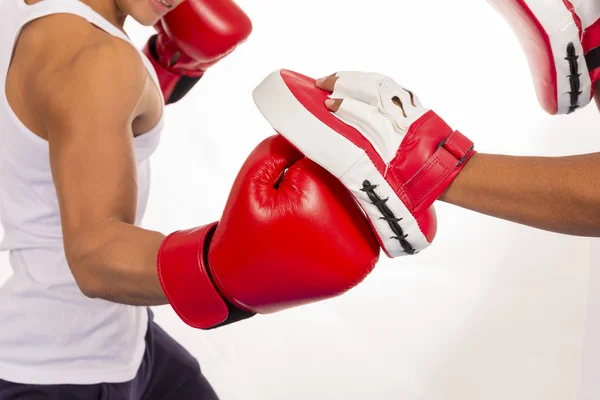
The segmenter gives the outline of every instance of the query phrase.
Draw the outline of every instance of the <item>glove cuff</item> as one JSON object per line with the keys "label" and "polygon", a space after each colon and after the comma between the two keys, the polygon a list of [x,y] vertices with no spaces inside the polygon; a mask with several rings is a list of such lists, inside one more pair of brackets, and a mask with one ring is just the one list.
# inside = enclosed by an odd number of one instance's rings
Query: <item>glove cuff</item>
{"label": "glove cuff", "polygon": [[195,328],[208,329],[225,321],[228,316],[228,306],[215,287],[210,277],[204,255],[205,249],[218,223],[214,222],[207,225],[188,230],[177,231],[167,236],[161,245],[158,253],[157,266],[158,274],[161,286],[169,302],[178,316],[187,324]]}
{"label": "glove cuff", "polygon": [[158,53],[156,44],[158,39],[158,33],[150,37],[142,51],[148,58],[152,64],[156,72],[160,86],[164,99],[165,105],[172,104],[180,100],[192,89],[203,75],[205,71],[194,71],[194,74],[183,75],[183,71],[179,70],[176,63],[170,66],[161,64],[161,59]]}

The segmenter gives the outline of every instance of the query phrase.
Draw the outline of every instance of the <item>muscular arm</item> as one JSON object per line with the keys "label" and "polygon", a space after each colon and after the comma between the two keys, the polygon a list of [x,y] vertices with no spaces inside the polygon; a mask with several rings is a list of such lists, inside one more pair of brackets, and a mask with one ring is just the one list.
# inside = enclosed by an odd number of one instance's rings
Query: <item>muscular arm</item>
{"label": "muscular arm", "polygon": [[580,236],[600,236],[600,166],[600,152],[582,155],[559,157],[531,157],[485,154],[477,154],[471,158],[463,170],[439,200],[495,217],[554,232]]}
{"label": "muscular arm", "polygon": [[159,305],[167,302],[160,285],[156,269],[157,252],[164,236],[159,233],[135,227],[137,196],[137,176],[133,136],[131,124],[137,113],[147,77],[137,54],[131,48],[110,45],[85,50],[65,67],[53,73],[50,81],[38,90],[39,109],[46,124],[50,153],[51,166],[60,208],[65,251],[69,266],[82,292],[88,296],[125,304],[142,305]]}

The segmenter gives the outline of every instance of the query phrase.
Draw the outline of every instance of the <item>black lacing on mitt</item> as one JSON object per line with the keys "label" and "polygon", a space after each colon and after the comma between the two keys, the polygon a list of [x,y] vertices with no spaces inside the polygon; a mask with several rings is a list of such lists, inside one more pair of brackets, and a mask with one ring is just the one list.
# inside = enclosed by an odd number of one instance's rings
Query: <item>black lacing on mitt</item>
{"label": "black lacing on mitt", "polygon": [[387,221],[391,229],[395,235],[390,238],[397,239],[406,253],[411,255],[416,254],[416,251],[410,243],[406,239],[409,234],[405,234],[399,224],[402,219],[396,217],[386,204],[389,198],[382,199],[375,191],[378,185],[373,185],[367,180],[363,180],[363,186],[360,190],[366,193],[371,201],[383,215],[380,219]]}
{"label": "black lacing on mitt", "polygon": [[578,61],[579,57],[576,53],[575,48],[572,42],[567,45],[567,48],[565,60],[567,60],[569,64],[570,74],[568,75],[570,87],[570,91],[568,92],[570,97],[570,102],[569,109],[567,113],[569,114],[576,110],[579,107],[578,100],[582,92],[580,87],[581,85]]}

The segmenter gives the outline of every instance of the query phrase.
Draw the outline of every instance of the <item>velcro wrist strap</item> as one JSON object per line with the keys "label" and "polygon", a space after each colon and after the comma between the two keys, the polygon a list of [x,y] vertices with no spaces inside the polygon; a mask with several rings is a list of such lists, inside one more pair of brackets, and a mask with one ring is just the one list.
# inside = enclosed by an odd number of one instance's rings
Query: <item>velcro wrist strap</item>
{"label": "velcro wrist strap", "polygon": [[415,209],[428,208],[445,190],[451,183],[461,167],[465,162],[473,153],[474,145],[472,141],[458,131],[454,131],[438,144],[437,149],[421,168],[417,172],[404,186],[404,189]]}

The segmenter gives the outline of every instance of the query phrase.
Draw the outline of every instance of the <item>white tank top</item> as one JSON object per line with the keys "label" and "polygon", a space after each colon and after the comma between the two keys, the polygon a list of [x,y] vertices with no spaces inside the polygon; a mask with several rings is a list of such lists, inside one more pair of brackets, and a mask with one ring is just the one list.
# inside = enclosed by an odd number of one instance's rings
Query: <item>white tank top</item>
{"label": "white tank top", "polygon": [[[4,229],[4,236],[0,242],[0,250],[9,250],[9,261],[14,273],[0,289],[0,379],[19,383],[42,384],[90,384],[102,382],[121,382],[133,379],[139,367],[145,350],[144,338],[147,327],[147,308],[123,305],[86,297],[80,292],[68,267],[64,253],[58,203],[50,167],[47,141],[34,134],[23,125],[10,108],[5,95],[5,83],[11,55],[22,26],[34,19],[56,13],[69,13],[81,16],[99,28],[134,45],[122,32],[89,7],[75,0],[46,0],[29,6],[22,0],[1,0],[0,5],[0,129],[0,222]],[[162,117],[157,126],[147,133],[135,138],[135,147],[138,169],[138,208],[136,224],[140,224],[144,214],[149,190],[149,158],[158,145],[163,122]],[[149,60],[137,49],[150,75],[158,86],[157,76]]]}

